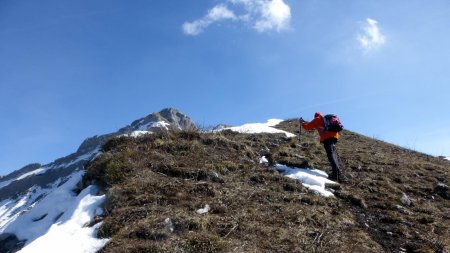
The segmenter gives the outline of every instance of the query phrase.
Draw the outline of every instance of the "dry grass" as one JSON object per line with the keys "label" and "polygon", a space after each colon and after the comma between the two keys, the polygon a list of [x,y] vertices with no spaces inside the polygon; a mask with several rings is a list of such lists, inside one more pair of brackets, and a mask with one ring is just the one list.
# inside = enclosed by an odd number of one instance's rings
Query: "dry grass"
{"label": "dry grass", "polygon": [[[100,252],[330,252],[397,252],[401,247],[409,252],[444,252],[450,246],[450,206],[449,201],[435,192],[436,182],[449,183],[449,173],[450,163],[346,131],[338,149],[349,181],[336,192],[337,198],[322,198],[309,191],[297,182],[281,175],[272,168],[259,164],[259,158],[264,154],[279,163],[298,166],[307,166],[329,170],[325,152],[314,134],[304,133],[300,138],[288,139],[281,135],[260,134],[256,135],[240,134],[227,131],[219,133],[202,133],[191,131],[160,133],[139,138],[120,138],[109,141],[104,148],[104,153],[88,166],[85,182],[96,181],[104,186],[107,192],[107,213],[99,232],[100,237],[113,238]],[[293,132],[298,128],[298,123],[291,121],[281,123],[280,128]],[[412,201],[412,206],[404,206],[400,200],[404,192]],[[195,212],[207,204],[211,207],[209,212],[201,215]]]}

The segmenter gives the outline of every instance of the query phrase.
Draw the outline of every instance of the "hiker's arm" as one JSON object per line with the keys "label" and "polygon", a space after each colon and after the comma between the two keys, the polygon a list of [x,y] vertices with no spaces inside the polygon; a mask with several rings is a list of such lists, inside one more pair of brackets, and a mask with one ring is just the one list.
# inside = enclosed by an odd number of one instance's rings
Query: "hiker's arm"
{"label": "hiker's arm", "polygon": [[304,124],[305,124],[309,123],[302,118],[299,119],[300,125],[300,132],[303,127],[304,129]]}
{"label": "hiker's arm", "polygon": [[317,127],[320,119],[318,118],[316,118],[311,121],[312,122],[307,122],[305,121],[301,123],[302,126],[305,130],[310,131]]}

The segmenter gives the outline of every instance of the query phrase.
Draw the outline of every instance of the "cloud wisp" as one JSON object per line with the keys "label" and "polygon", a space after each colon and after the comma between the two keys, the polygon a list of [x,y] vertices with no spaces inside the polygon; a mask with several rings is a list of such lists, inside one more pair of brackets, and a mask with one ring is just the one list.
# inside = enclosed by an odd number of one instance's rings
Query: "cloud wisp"
{"label": "cloud wisp", "polygon": [[371,51],[382,46],[386,43],[386,38],[381,32],[378,26],[378,22],[377,21],[373,19],[367,18],[365,22],[362,24],[361,28],[363,33],[358,36],[357,39],[362,48],[367,51]]}
{"label": "cloud wisp", "polygon": [[291,15],[290,7],[282,0],[227,0],[223,3],[219,4],[208,10],[207,14],[202,18],[189,22],[185,22],[182,27],[183,31],[186,35],[196,36],[205,30],[209,26],[214,23],[226,20],[244,23],[259,32],[275,31],[280,32],[289,28],[290,25]]}
{"label": "cloud wisp", "polygon": [[213,23],[216,22],[227,19],[236,20],[237,18],[233,11],[231,11],[225,4],[221,4],[213,7],[212,9],[208,10],[208,13],[201,19],[196,20],[192,22],[185,22],[183,25],[183,30],[185,34],[194,36],[199,34],[207,27]]}

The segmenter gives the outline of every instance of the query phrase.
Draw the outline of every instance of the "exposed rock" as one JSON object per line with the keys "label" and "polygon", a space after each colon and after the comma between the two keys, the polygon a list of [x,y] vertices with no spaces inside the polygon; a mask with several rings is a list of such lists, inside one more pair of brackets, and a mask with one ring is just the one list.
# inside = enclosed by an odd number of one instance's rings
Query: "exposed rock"
{"label": "exposed rock", "polygon": [[156,126],[151,123],[164,122],[169,124],[168,128],[172,130],[190,130],[197,129],[194,122],[186,115],[175,109],[171,108],[167,108],[157,113],[153,113],[145,117],[132,122],[132,124],[121,129],[116,133],[121,134],[128,134],[134,131],[139,130],[144,130],[153,131],[166,127],[159,125]]}
{"label": "exposed rock", "polygon": [[172,232],[174,232],[175,228],[175,226],[173,222],[170,218],[166,218],[164,222],[164,223],[169,231]]}
{"label": "exposed rock", "polygon": [[220,131],[227,128],[231,127],[230,125],[224,124],[219,124],[213,128],[212,131]]}
{"label": "exposed rock", "polygon": [[404,192],[403,195],[400,200],[401,200],[402,204],[406,206],[410,206],[412,205],[412,201]]}
{"label": "exposed rock", "polygon": [[449,186],[441,182],[438,182],[435,188],[435,192],[439,195],[445,199],[450,199],[450,197]]}
{"label": "exposed rock", "polygon": [[0,253],[12,253],[17,252],[21,249],[22,249],[25,243],[25,241],[20,241],[15,235],[11,234],[1,234],[0,237]]}
{"label": "exposed rock", "polygon": [[408,210],[404,207],[403,207],[400,205],[396,205],[396,207],[397,211],[403,214],[407,215],[411,215],[412,213],[412,212]]}
{"label": "exposed rock", "polygon": [[174,125],[180,128],[181,129],[186,130],[197,129],[197,128],[192,120],[186,115],[175,109],[171,108],[167,108],[158,113],[172,125]]}
{"label": "exposed rock", "polygon": [[77,153],[86,153],[91,151],[105,144],[110,137],[114,135],[111,134],[105,134],[107,135],[96,136],[88,138],[85,140],[83,142],[80,146],[77,151]]}

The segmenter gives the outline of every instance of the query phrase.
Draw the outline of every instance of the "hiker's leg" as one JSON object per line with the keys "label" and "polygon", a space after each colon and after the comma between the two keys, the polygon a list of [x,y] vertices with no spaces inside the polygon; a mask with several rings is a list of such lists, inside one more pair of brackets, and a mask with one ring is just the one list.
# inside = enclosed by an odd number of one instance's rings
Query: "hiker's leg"
{"label": "hiker's leg", "polygon": [[332,148],[333,160],[338,172],[341,172],[341,166],[340,166],[338,158],[337,153],[336,147],[337,139],[331,139],[333,140],[332,144]]}
{"label": "hiker's leg", "polygon": [[331,139],[327,139],[323,142],[327,155],[328,159],[332,168],[332,173],[336,175],[338,175],[340,174],[340,170],[338,162],[336,150],[335,145],[337,141],[336,139],[330,138]]}

